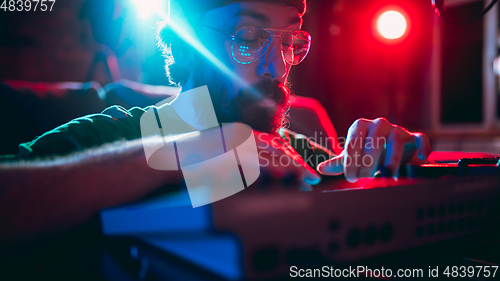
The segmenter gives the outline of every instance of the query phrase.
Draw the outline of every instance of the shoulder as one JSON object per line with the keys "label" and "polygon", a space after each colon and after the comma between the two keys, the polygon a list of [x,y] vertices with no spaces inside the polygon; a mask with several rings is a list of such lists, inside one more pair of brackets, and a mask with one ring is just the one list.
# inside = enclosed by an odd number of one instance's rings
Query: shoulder
{"label": "shoulder", "polygon": [[129,110],[128,110],[123,107],[118,105],[114,105],[107,108],[103,111],[100,114],[108,116],[114,119],[118,119],[139,118],[149,109],[147,108],[152,108],[155,106],[143,108],[138,107],[134,107]]}

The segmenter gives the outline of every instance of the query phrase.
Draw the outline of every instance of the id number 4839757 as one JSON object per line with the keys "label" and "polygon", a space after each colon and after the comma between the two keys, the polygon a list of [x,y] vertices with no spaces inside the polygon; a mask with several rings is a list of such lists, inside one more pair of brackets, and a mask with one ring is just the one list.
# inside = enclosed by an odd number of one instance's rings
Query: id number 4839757
{"label": "id number 4839757", "polygon": [[43,11],[41,12],[51,11],[56,1],[57,0],[3,0],[0,6],[0,10],[12,12],[20,12],[27,11],[25,12],[34,11]]}
{"label": "id number 4839757", "polygon": [[448,277],[474,277],[478,278],[483,277],[487,278],[491,277],[495,277],[499,266],[495,265],[496,266],[447,266],[442,274]]}

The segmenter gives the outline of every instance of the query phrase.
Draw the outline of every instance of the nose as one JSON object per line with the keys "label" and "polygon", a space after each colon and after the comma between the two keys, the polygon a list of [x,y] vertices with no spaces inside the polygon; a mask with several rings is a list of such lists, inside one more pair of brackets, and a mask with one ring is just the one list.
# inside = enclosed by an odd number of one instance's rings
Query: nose
{"label": "nose", "polygon": [[290,65],[284,60],[281,49],[281,41],[279,36],[275,36],[271,42],[271,44],[268,48],[266,52],[259,62],[258,71],[258,75],[262,77],[266,77],[276,79],[283,83],[285,82],[288,73],[290,69]]}

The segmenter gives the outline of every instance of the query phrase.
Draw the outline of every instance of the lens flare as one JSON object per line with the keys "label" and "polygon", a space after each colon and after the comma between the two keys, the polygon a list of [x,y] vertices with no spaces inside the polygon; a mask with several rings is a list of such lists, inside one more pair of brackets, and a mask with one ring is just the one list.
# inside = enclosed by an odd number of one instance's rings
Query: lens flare
{"label": "lens flare", "polygon": [[[249,87],[250,85],[239,76],[237,75],[231,70],[221,61],[204,46],[196,36],[195,37],[192,28],[188,23],[170,12],[170,8],[169,4],[163,6],[155,11],[166,24],[185,42],[193,47],[197,51],[201,54],[216,67],[229,77],[235,83],[243,87]],[[256,95],[260,93],[255,92]]]}
{"label": "lens flare", "polygon": [[147,19],[160,8],[162,7],[162,1],[160,0],[132,0],[137,10],[137,17],[141,19]]}
{"label": "lens flare", "polygon": [[401,13],[394,11],[387,11],[382,14],[379,18],[377,22],[377,27],[379,32],[384,38],[389,39],[397,39],[403,36],[406,30],[407,25],[405,17]]}

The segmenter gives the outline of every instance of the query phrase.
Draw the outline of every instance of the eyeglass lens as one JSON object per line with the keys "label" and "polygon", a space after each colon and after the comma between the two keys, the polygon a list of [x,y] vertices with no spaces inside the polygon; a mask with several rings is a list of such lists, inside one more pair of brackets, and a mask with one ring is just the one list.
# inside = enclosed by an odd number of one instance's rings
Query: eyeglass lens
{"label": "eyeglass lens", "polygon": [[[257,27],[244,27],[237,31],[237,32],[233,38],[231,46],[233,56],[236,61],[243,64],[248,64],[257,60],[266,52],[271,43],[271,40],[273,36],[270,31]],[[283,57],[289,64],[296,65],[303,61],[310,49],[311,39],[310,35],[304,31],[291,31],[281,33],[281,49]]]}

